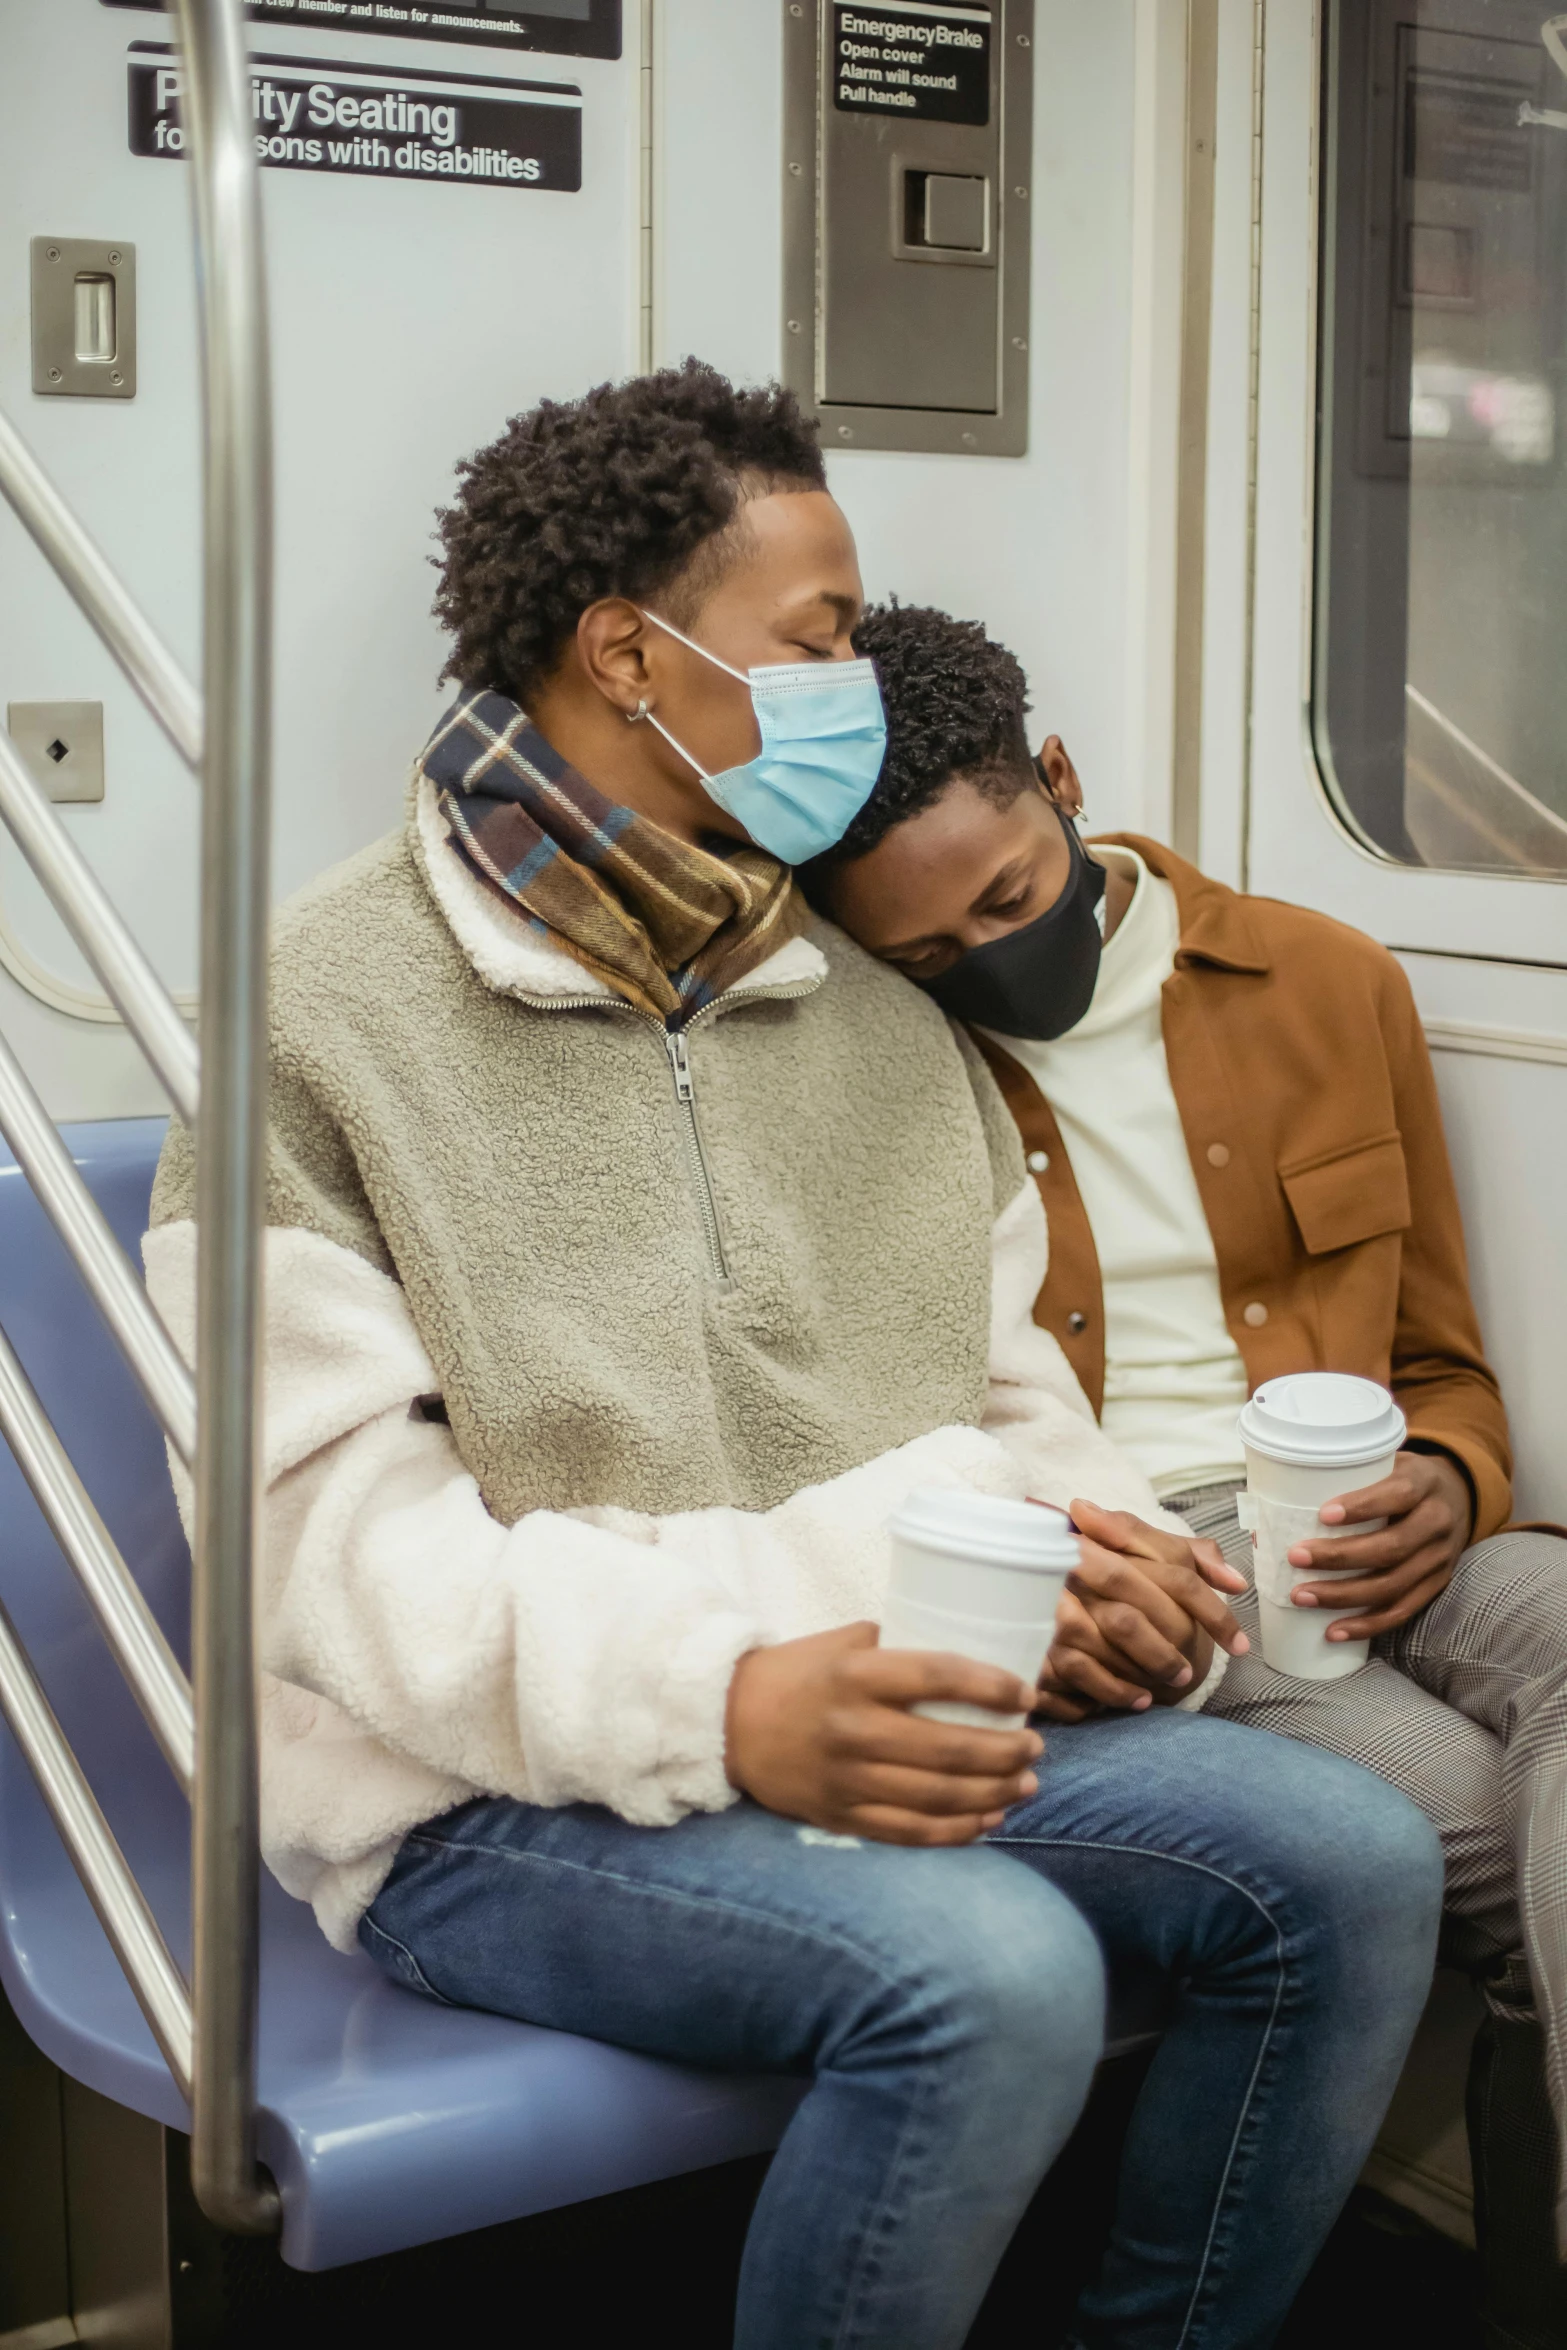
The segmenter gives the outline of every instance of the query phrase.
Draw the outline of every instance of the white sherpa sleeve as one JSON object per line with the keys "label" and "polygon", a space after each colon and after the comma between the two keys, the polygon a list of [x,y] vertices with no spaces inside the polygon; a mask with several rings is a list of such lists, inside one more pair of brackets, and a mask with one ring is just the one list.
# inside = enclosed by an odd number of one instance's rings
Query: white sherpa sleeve
{"label": "white sherpa sleeve", "polygon": [[[259,1665],[280,1682],[324,1697],[395,1753],[456,1785],[542,1803],[599,1802],[638,1824],[657,1825],[735,1800],[723,1767],[726,1696],[738,1657],[751,1648],[880,1614],[890,1560],[887,1521],[915,1485],[945,1483],[1022,1498],[1025,1473],[1003,1443],[971,1427],[944,1427],[760,1514],[718,1507],[655,1519],[612,1508],[530,1513],[508,1529],[490,1515],[448,1427],[425,1419],[417,1404],[439,1386],[399,1285],[355,1254],[303,1229],[267,1233],[264,1547],[257,1610]],[[155,1228],[143,1243],[149,1290],[188,1360],[194,1356],[195,1226],[185,1221]],[[175,1463],[176,1491],[189,1522],[189,1482]]]}
{"label": "white sherpa sleeve", "polygon": [[[1033,1320],[1033,1308],[1048,1266],[1048,1227],[1037,1187],[1030,1178],[993,1226],[991,1343],[988,1399],[982,1428],[999,1439],[1025,1471],[1029,1496],[1066,1508],[1078,1497],[1131,1513],[1149,1523],[1186,1536],[1186,1522],[1162,1507],[1141,1469],[1104,1434],[1056,1338]],[[1228,1659],[1216,1647],[1211,1672],[1180,1702],[1181,1710],[1201,1710],[1218,1686]]]}
{"label": "white sherpa sleeve", "polygon": [[[541,1510],[506,1528],[490,1515],[448,1429],[423,1419],[416,1402],[438,1386],[398,1284],[352,1253],[302,1229],[268,1232],[265,1545],[256,1616],[262,1669],[329,1699],[396,1752],[473,1788],[554,1805],[592,1799],[641,1824],[667,1824],[691,1809],[719,1809],[735,1799],[723,1766],[726,1693],[738,1657],[760,1639],[761,1626],[701,1565],[658,1546],[646,1521],[614,1527]],[[143,1244],[149,1290],[188,1360],[194,1352],[195,1229],[188,1221],[155,1228]],[[176,1471],[182,1509],[189,1511],[189,1483]]]}

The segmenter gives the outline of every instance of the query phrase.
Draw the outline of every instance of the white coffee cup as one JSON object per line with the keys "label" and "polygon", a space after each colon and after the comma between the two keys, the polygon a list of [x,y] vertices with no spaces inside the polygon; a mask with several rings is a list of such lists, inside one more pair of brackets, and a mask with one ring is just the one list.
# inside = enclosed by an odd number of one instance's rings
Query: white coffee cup
{"label": "white coffee cup", "polygon": [[1251,1529],[1263,1658],[1276,1671],[1318,1681],[1348,1676],[1362,1668],[1371,1654],[1369,1640],[1328,1642],[1328,1626],[1359,1610],[1296,1607],[1291,1594],[1298,1585],[1328,1580],[1324,1570],[1291,1567],[1286,1552],[1300,1542],[1349,1538],[1378,1529],[1385,1518],[1327,1527],[1317,1514],[1325,1503],[1390,1475],[1406,1434],[1406,1418],[1387,1390],[1371,1380],[1339,1373],[1301,1373],[1265,1381],[1242,1410],[1238,1422],[1247,1468],[1247,1491],[1239,1500],[1241,1523]]}
{"label": "white coffee cup", "polygon": [[[891,1521],[893,1563],[880,1631],[881,1647],[949,1652],[1002,1668],[1035,1686],[1053,1635],[1056,1611],[1067,1576],[1079,1563],[1080,1543],[1063,1513],[1033,1504],[945,1489],[924,1488],[912,1493]],[[912,1708],[930,1719],[991,1728],[1019,1727],[1027,1717],[960,1702],[932,1701]]]}

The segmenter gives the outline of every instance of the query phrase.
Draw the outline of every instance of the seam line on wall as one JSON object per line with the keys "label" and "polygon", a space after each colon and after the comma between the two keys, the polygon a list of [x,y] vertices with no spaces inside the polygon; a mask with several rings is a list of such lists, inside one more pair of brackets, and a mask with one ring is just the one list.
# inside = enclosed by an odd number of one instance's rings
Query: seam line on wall
{"label": "seam line on wall", "polygon": [[1567,1037],[1549,1032],[1515,1029],[1464,1020],[1428,1017],[1422,1023],[1431,1050],[1552,1065],[1567,1065]]}

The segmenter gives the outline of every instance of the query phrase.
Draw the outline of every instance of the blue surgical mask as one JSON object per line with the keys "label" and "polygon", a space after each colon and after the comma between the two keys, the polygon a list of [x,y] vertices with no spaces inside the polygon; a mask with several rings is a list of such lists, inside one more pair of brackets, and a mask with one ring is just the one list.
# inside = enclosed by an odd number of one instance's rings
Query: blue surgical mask
{"label": "blue surgical mask", "polygon": [[873,663],[867,659],[758,666],[741,673],[652,612],[643,616],[749,688],[762,745],[756,757],[710,776],[649,709],[638,710],[700,778],[710,796],[737,821],[756,844],[789,865],[801,864],[837,844],[869,797],[883,764],[887,724]]}

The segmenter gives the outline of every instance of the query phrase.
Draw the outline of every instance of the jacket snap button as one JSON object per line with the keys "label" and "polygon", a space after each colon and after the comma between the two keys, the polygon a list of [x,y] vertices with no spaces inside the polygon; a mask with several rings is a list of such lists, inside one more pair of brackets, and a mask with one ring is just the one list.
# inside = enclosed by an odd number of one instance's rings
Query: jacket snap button
{"label": "jacket snap button", "polygon": [[1261,1302],[1251,1302],[1244,1308],[1243,1319],[1245,1324],[1252,1328],[1260,1328],[1269,1320],[1268,1307]]}
{"label": "jacket snap button", "polygon": [[1040,1174],[1047,1171],[1050,1163],[1048,1153],[1042,1150],[1034,1150],[1027,1153],[1026,1166],[1031,1173]]}
{"label": "jacket snap button", "polygon": [[1073,1335],[1080,1335],[1087,1327],[1087,1315],[1080,1311],[1073,1311],[1067,1315],[1067,1330]]}
{"label": "jacket snap button", "polygon": [[1229,1164],[1232,1155],[1229,1146],[1216,1142],[1208,1146],[1206,1154],[1209,1164],[1216,1169],[1221,1169]]}

